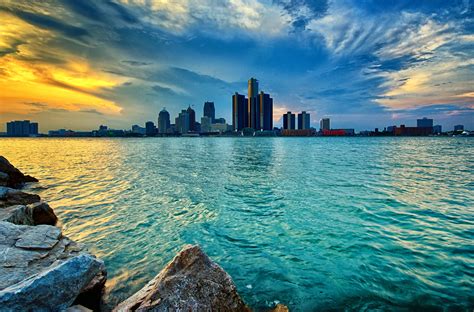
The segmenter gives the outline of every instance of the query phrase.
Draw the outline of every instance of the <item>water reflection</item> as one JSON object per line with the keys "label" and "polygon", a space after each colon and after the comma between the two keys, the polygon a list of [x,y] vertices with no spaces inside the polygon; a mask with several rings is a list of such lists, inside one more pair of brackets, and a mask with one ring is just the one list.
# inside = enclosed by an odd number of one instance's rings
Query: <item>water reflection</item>
{"label": "water reflection", "polygon": [[108,299],[114,304],[143,286],[186,243],[198,243],[232,275],[246,301],[255,308],[264,310],[276,300],[286,303],[295,311],[334,309],[401,309],[424,310],[442,306],[448,309],[465,309],[474,305],[472,273],[474,269],[472,242],[474,238],[474,198],[472,184],[474,180],[474,140],[463,138],[350,138],[346,139],[282,138],[158,138],[149,140],[139,139],[0,139],[0,152],[23,170],[39,178],[41,182],[31,186],[31,190],[38,193],[54,207],[67,235],[89,245],[92,251],[104,259],[109,270]]}

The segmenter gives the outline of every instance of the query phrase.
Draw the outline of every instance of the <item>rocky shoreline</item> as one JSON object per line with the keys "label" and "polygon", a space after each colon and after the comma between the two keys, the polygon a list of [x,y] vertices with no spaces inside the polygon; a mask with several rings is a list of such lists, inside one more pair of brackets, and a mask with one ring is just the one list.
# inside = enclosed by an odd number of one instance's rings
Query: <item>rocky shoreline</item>
{"label": "rocky shoreline", "polygon": [[[103,261],[88,252],[85,246],[66,237],[56,225],[58,219],[52,208],[37,195],[27,193],[19,190],[25,183],[38,182],[35,178],[24,174],[16,168],[4,157],[0,157],[0,311],[98,311],[111,310],[103,304],[103,295],[107,278],[107,272]],[[114,311],[252,311],[241,298],[232,279],[219,265],[214,262],[197,246],[187,245],[162,269],[160,273],[139,291],[115,307]],[[279,304],[271,311],[286,312],[289,308]]]}

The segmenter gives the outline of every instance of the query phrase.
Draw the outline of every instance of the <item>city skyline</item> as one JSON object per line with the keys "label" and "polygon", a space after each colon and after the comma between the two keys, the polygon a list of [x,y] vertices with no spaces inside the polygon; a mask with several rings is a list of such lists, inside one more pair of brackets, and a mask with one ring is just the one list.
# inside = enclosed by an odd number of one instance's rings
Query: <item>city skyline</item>
{"label": "city skyline", "polygon": [[0,4],[0,94],[0,132],[4,132],[6,121],[27,119],[39,121],[41,133],[56,128],[90,129],[100,124],[107,124],[114,128],[126,128],[131,124],[154,120],[164,106],[174,117],[185,107],[192,106],[197,113],[196,120],[200,120],[204,102],[214,102],[216,115],[232,120],[230,94],[247,94],[247,77],[258,77],[264,90],[273,97],[273,125],[281,126],[283,113],[305,111],[311,115],[311,126],[316,127],[321,118],[330,117],[336,128],[349,127],[360,131],[393,124],[415,125],[414,120],[423,116],[434,119],[447,130],[459,123],[474,129],[474,90],[472,86],[473,60],[472,1],[397,1],[393,2],[365,1],[226,1],[218,2],[193,0],[172,3],[160,1],[68,1],[6,1]]}

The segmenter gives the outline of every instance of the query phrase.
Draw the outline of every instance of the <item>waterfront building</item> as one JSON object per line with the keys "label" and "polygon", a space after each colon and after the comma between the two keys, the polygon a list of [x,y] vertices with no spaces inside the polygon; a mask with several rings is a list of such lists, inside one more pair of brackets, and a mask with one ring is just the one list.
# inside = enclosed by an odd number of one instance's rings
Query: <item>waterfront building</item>
{"label": "waterfront building", "polygon": [[211,122],[214,123],[215,119],[215,109],[214,102],[208,102],[208,101],[204,103],[203,114],[203,116],[211,118]]}
{"label": "waterfront building", "polygon": [[229,131],[229,127],[225,122],[224,124],[220,123],[215,123],[211,125],[211,132],[217,132],[224,133],[228,131]]}
{"label": "waterfront building", "polygon": [[454,127],[454,131],[462,131],[464,130],[464,126],[462,125],[455,125]]}
{"label": "waterfront building", "polygon": [[290,129],[283,129],[281,132],[281,136],[314,136],[315,134],[315,133],[314,129],[296,129],[298,130]]}
{"label": "waterfront building", "polygon": [[146,131],[145,131],[147,136],[154,136],[156,133],[156,129],[155,125],[152,121],[148,121],[147,123],[146,121],[145,127]]}
{"label": "waterfront building", "polygon": [[175,118],[176,131],[181,134],[188,133],[190,130],[190,118],[189,111],[187,110],[182,110],[181,113],[179,113],[178,117]]}
{"label": "waterfront building", "polygon": [[226,119],[224,118],[218,118],[214,119],[213,123],[219,123],[221,124],[226,123]]}
{"label": "waterfront building", "polygon": [[424,136],[431,135],[433,131],[433,127],[407,127],[404,125],[400,125],[400,127],[395,127],[394,130],[393,134],[396,136]]}
{"label": "waterfront building", "polygon": [[287,113],[283,115],[283,129],[295,129],[295,114],[294,114],[289,111]]}
{"label": "waterfront building", "polygon": [[433,119],[429,119],[429,118],[424,117],[421,119],[417,119],[417,127],[422,128],[432,128],[433,126]]}
{"label": "waterfront building", "polygon": [[320,130],[322,131],[326,130],[330,130],[331,129],[330,124],[330,119],[328,118],[322,118],[320,121]]}
{"label": "waterfront building", "polygon": [[440,125],[437,125],[433,126],[433,133],[436,134],[441,134],[442,132],[442,126]]}
{"label": "waterfront building", "polygon": [[201,133],[206,133],[211,132],[212,122],[212,118],[207,116],[203,116],[201,119]]}
{"label": "waterfront building", "polygon": [[262,91],[258,97],[257,104],[258,102],[257,112],[258,114],[256,120],[256,125],[253,129],[260,130],[273,130],[273,99],[267,94]]}
{"label": "waterfront building", "polygon": [[132,131],[131,131],[133,134],[144,135],[146,134],[146,128],[144,128],[138,125],[133,125],[132,127]]}
{"label": "waterfront building", "polygon": [[195,126],[196,121],[196,117],[195,112],[191,107],[192,106],[188,106],[187,112],[189,115],[189,127],[188,125],[189,131],[196,131],[196,124]]}
{"label": "waterfront building", "polygon": [[170,128],[170,115],[166,110],[164,107],[162,111],[160,111],[158,119],[158,132],[162,134],[167,133],[169,128]]}
{"label": "waterfront building", "polygon": [[244,98],[246,97],[236,92],[232,97],[232,123],[234,131],[240,131],[244,128],[248,127],[248,99]]}
{"label": "waterfront building", "polygon": [[257,129],[258,111],[258,80],[254,78],[250,78],[248,81],[248,127],[255,129]]}
{"label": "waterfront building", "polygon": [[301,130],[310,129],[310,114],[305,112],[306,111],[302,111],[302,112],[298,114],[298,129]]}
{"label": "waterfront building", "polygon": [[16,137],[22,137],[33,136],[38,135],[38,123],[32,122],[28,120],[24,120],[22,121],[15,121],[7,122],[6,127],[7,125],[7,136]]}

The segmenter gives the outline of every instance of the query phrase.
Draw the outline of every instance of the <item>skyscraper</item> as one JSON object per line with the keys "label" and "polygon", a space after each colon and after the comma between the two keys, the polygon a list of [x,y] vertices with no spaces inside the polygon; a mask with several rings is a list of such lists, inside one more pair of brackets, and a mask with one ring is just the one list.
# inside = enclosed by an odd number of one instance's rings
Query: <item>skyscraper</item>
{"label": "skyscraper", "polygon": [[320,121],[320,130],[322,131],[326,130],[330,130],[331,129],[330,126],[330,119],[328,118],[322,118]]}
{"label": "skyscraper", "polygon": [[175,119],[175,123],[176,131],[182,134],[188,133],[190,130],[190,115],[188,110],[182,110],[179,114]]}
{"label": "skyscraper", "polygon": [[248,101],[245,96],[240,94],[236,92],[232,97],[232,123],[234,131],[239,131],[249,126],[248,123]]}
{"label": "skyscraper", "polygon": [[196,130],[195,123],[196,121],[195,112],[189,105],[187,111],[189,115],[189,124],[188,129],[189,127],[189,131],[194,131]]}
{"label": "skyscraper", "polygon": [[158,119],[158,132],[162,134],[166,133],[167,131],[170,127],[170,115],[166,110],[164,107],[162,111],[160,111]]}
{"label": "skyscraper", "polygon": [[145,125],[146,132],[144,133],[148,136],[154,136],[156,132],[155,124],[151,121],[147,121]]}
{"label": "skyscraper", "polygon": [[38,123],[31,122],[28,120],[25,120],[21,121],[15,121],[7,122],[7,135],[10,136],[19,137],[23,137],[33,135],[38,135]]}
{"label": "skyscraper", "polygon": [[250,78],[248,81],[248,127],[256,129],[258,129],[257,123],[258,109],[258,80],[254,78]]}
{"label": "skyscraper", "polygon": [[283,129],[288,130],[286,129],[290,129],[294,130],[295,128],[295,114],[293,114],[290,111],[283,115]]}
{"label": "skyscraper", "polygon": [[203,116],[211,118],[212,122],[213,123],[215,119],[215,109],[214,102],[205,102],[204,105],[203,112]]}
{"label": "skyscraper", "polygon": [[302,130],[306,129],[310,129],[310,114],[305,112],[306,111],[302,111],[302,112],[298,114],[298,129]]}
{"label": "skyscraper", "polygon": [[433,119],[429,119],[425,117],[421,119],[417,119],[417,126],[418,128],[422,127],[424,128],[433,127]]}
{"label": "skyscraper", "polygon": [[255,130],[273,130],[273,99],[267,94],[262,91],[258,97],[258,110],[257,108],[258,113],[256,125]]}

